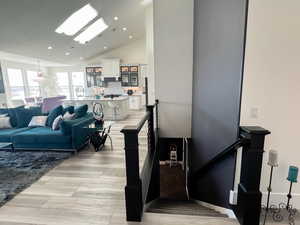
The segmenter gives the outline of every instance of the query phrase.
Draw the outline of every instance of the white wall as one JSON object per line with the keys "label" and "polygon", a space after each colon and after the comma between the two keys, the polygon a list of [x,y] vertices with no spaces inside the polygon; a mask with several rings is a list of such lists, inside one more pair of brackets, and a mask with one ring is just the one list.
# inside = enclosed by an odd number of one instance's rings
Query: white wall
{"label": "white wall", "polygon": [[151,3],[145,10],[145,18],[146,38],[146,56],[148,68],[147,74],[148,80],[148,96],[149,104],[153,104],[155,101],[155,82],[154,61],[154,23],[153,18],[154,20],[153,9],[153,4]]}
{"label": "white wall", "polygon": [[[299,67],[300,51],[300,16],[299,12],[300,6],[300,1],[296,0],[285,1],[279,0],[255,0],[250,2],[248,31],[246,53],[245,71],[242,104],[241,124],[246,125],[259,125],[269,130],[273,133],[267,137],[265,150],[276,149],[279,153],[279,168],[276,167],[273,182],[273,200],[280,201],[286,201],[286,195],[288,191],[289,184],[286,180],[289,165],[293,165],[300,166],[300,148],[299,144],[300,136],[300,71]],[[262,191],[266,192],[270,168],[265,164],[262,177]],[[293,190],[296,195],[293,199],[294,205],[300,209],[300,184],[295,184]],[[250,112],[257,109],[258,114],[256,119],[252,117]],[[265,153],[265,160],[267,160],[267,153]]]}
{"label": "white wall", "polygon": [[159,118],[162,137],[190,137],[191,133],[191,117],[192,95],[193,52],[193,0],[154,0],[154,43],[155,87],[156,97],[160,100],[159,110],[160,114]]}
{"label": "white wall", "polygon": [[146,62],[146,52],[145,48],[146,48],[145,38],[143,38],[138,40],[134,40],[127,45],[114,49],[103,54],[92,58],[87,61],[87,64],[99,64],[101,63],[101,59],[106,58],[119,58],[121,59],[121,63],[126,64],[145,64]]}

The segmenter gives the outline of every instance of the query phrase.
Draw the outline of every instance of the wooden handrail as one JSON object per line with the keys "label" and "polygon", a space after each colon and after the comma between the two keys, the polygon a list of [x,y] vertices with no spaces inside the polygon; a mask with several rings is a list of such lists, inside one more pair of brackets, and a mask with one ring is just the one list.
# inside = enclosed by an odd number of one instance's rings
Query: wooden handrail
{"label": "wooden handrail", "polygon": [[146,122],[147,121],[148,121],[150,116],[150,112],[148,110],[141,120],[136,126],[126,126],[121,130],[121,134],[122,133],[132,132],[139,133],[142,128]]}
{"label": "wooden handrail", "polygon": [[203,166],[194,173],[194,178],[197,179],[204,174],[205,174],[205,172],[209,170],[211,167],[219,162],[229,155],[236,152],[240,146],[241,147],[243,144],[247,143],[248,140],[244,138],[241,138],[226,148],[209,161]]}
{"label": "wooden handrail", "polygon": [[[156,116],[158,116],[158,101],[156,101],[154,105],[147,106],[147,111],[146,113],[136,126],[126,126],[120,131],[124,134],[125,146],[126,177],[125,197],[126,203],[126,215],[128,221],[141,221],[143,213],[144,205],[146,202],[150,201],[159,196],[159,163],[157,127],[154,127],[154,107],[155,109]],[[146,123],[148,121],[148,153],[141,172],[139,166],[139,144],[138,135],[142,128]]]}
{"label": "wooden handrail", "polygon": [[[265,136],[271,133],[269,131],[257,126],[250,126],[246,127],[240,127],[240,134],[238,140],[217,155],[198,170],[192,174],[191,182],[192,182],[191,188],[194,192],[197,187],[197,183],[201,182],[202,178],[211,172],[211,170],[215,164],[219,163],[227,157],[236,152],[239,147],[242,147],[242,153],[240,177],[240,182],[238,186],[237,205],[232,205],[232,208],[241,225],[259,225],[260,221],[261,202],[262,194],[260,191],[260,185],[261,175]],[[228,192],[230,190],[223,190]]]}

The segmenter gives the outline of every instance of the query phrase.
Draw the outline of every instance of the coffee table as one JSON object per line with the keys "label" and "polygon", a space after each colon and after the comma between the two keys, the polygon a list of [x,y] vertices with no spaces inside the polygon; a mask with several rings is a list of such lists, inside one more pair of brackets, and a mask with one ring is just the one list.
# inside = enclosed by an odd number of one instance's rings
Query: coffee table
{"label": "coffee table", "polygon": [[14,143],[8,142],[0,142],[0,151],[2,149],[6,149],[10,148],[13,153],[15,150],[13,144]]}

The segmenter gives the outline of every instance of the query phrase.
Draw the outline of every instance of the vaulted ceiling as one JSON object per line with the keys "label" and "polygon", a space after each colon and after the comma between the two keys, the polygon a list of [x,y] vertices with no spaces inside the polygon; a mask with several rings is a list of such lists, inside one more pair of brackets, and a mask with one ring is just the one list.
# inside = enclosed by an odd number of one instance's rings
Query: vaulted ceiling
{"label": "vaulted ceiling", "polygon": [[[145,6],[141,4],[142,0],[44,0],[7,0],[1,1],[0,14],[0,51],[41,59],[66,64],[76,64],[82,61],[80,57],[87,59],[123,45],[140,38],[145,35],[145,22],[144,15]],[[84,6],[89,3],[99,12],[99,16],[104,18],[109,28],[96,38],[84,45],[74,41],[72,37],[56,33],[55,30],[64,20],[77,10]],[[116,15],[120,19],[117,21],[113,20]],[[125,32],[121,29],[124,27],[128,28]],[[52,46],[53,50],[48,50],[48,46]],[[128,39],[131,34],[134,39]],[[71,54],[66,56],[66,51]],[[103,49],[106,45],[107,49]]]}

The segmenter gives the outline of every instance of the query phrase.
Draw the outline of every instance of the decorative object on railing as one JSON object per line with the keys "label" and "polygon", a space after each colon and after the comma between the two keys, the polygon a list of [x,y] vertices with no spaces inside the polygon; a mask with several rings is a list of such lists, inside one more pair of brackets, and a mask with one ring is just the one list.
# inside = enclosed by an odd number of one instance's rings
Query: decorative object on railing
{"label": "decorative object on railing", "polygon": [[273,169],[274,167],[278,167],[278,152],[275,150],[270,150],[269,152],[269,156],[268,165],[271,166],[270,176],[268,189],[266,190],[268,191],[267,204],[265,209],[265,213],[263,225],[265,225],[267,217],[269,210],[270,195],[272,191],[272,187]]}
{"label": "decorative object on railing", "polygon": [[[283,221],[285,216],[285,213],[287,213],[287,217],[289,225],[295,225],[295,216],[297,213],[297,209],[293,208],[291,204],[290,205],[290,201],[292,197],[292,189],[293,183],[297,183],[298,173],[298,167],[292,166],[290,166],[289,169],[287,180],[290,181],[290,185],[288,194],[287,195],[287,203],[279,203],[278,207],[275,205],[271,205],[269,209],[272,214],[272,217],[274,221],[279,222]],[[267,213],[268,207],[267,209],[266,207],[266,215]]]}
{"label": "decorative object on railing", "polygon": [[96,118],[95,125],[98,127],[102,127],[104,122],[104,117],[103,108],[102,104],[98,103],[94,103],[93,106],[93,113],[95,120]]}

